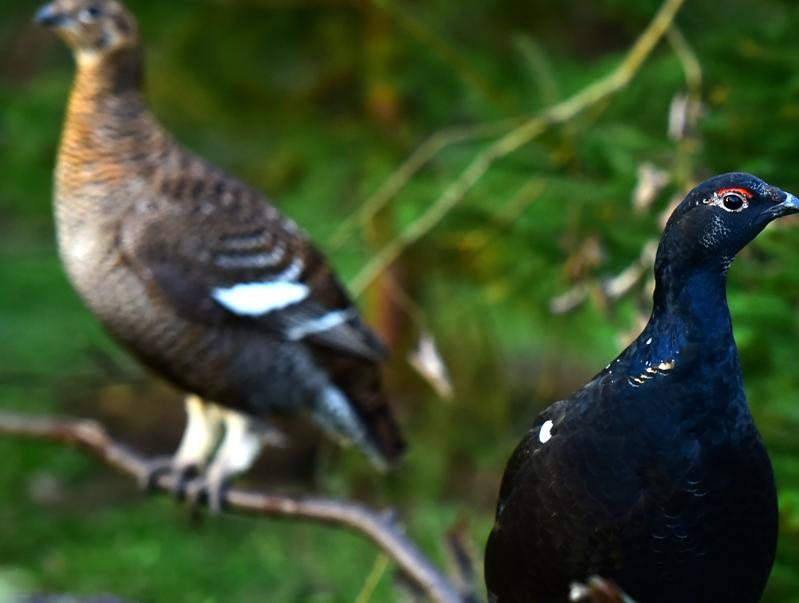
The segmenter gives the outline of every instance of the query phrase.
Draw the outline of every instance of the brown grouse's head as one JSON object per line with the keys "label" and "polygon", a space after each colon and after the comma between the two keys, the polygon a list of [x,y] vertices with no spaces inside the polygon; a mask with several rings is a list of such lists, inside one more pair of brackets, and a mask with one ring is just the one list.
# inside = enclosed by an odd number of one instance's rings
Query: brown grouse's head
{"label": "brown grouse's head", "polygon": [[61,37],[72,50],[79,61],[96,59],[123,49],[135,49],[138,45],[138,33],[135,19],[118,0],[54,0],[40,8],[35,17],[37,23],[52,29]]}

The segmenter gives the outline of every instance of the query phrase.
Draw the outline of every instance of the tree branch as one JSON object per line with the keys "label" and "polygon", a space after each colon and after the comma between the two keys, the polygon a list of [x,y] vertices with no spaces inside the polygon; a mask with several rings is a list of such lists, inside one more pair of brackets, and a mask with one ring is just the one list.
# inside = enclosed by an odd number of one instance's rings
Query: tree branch
{"label": "tree branch", "polygon": [[522,118],[516,118],[459,127],[447,128],[434,133],[427,139],[406,159],[391,174],[383,183],[351,216],[347,217],[331,236],[329,247],[334,250],[340,248],[354,232],[368,224],[408,183],[423,167],[444,149],[455,144],[496,136],[505,133],[508,129],[520,125]]}
{"label": "tree branch", "polygon": [[[310,498],[268,494],[250,490],[231,488],[225,494],[225,508],[238,513],[276,518],[304,519],[326,524],[343,527],[366,536],[394,561],[407,576],[436,603],[461,603],[462,599],[455,589],[406,536],[394,526],[388,514],[378,512],[358,503],[324,498]],[[77,446],[101,460],[111,467],[143,482],[148,474],[148,459],[111,438],[101,425],[93,421],[70,418],[36,418],[9,413],[0,412],[0,434]],[[161,474],[155,485],[162,491],[170,492],[175,482],[170,474]]]}

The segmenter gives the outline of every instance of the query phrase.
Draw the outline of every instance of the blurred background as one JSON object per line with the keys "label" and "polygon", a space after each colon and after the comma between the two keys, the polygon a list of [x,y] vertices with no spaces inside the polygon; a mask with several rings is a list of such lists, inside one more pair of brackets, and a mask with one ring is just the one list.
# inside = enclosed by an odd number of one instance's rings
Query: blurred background
{"label": "blurred background", "polygon": [[[254,185],[306,228],[357,291],[363,311],[396,351],[386,376],[411,446],[404,466],[391,476],[379,476],[357,452],[332,446],[305,423],[284,426],[295,436],[288,450],[268,450],[246,481],[270,490],[340,496],[397,508],[410,534],[439,565],[447,565],[441,542],[449,529],[463,530],[480,561],[506,459],[539,410],[583,384],[637,334],[649,311],[651,257],[665,214],[693,183],[715,173],[744,169],[794,193],[799,192],[799,3],[786,0],[687,0],[674,28],[621,90],[548,128],[513,153],[497,157],[463,199],[447,208],[440,196],[501,137],[549,106],[568,99],[615,69],[660,6],[658,0],[468,0],[176,0],[165,2],[130,1],[146,41],[148,94],[156,114],[186,145]],[[225,518],[193,519],[185,508],[162,496],[147,498],[133,483],[73,449],[0,437],[0,601],[11,588],[80,593],[110,592],[141,601],[202,602],[388,602],[402,600],[392,572],[369,542],[340,530],[301,523]],[[96,417],[117,437],[147,453],[171,453],[183,428],[181,395],[146,374],[107,338],[70,289],[56,255],[51,210],[52,169],[73,65],[63,44],[30,24],[36,1],[4,0],[0,45],[0,409]],[[764,602],[799,602],[799,219],[769,227],[741,256],[730,272],[729,297],[750,403],[773,460],[780,491],[781,532],[778,558]],[[407,231],[417,239],[371,280],[361,271]],[[422,339],[426,344],[414,370],[407,360]],[[410,156],[422,169],[396,172]]]}

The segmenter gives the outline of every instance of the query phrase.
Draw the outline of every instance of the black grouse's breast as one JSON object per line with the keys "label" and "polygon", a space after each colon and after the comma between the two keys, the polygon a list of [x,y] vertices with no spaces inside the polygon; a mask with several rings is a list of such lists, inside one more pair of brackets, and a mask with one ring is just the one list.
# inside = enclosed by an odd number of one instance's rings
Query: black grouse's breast
{"label": "black grouse's breast", "polygon": [[542,414],[516,450],[505,472],[495,526],[486,550],[486,581],[495,602],[560,603],[567,600],[569,585],[595,573],[614,580],[639,603],[710,603],[715,601],[753,603],[761,593],[772,562],[776,536],[776,498],[769,460],[751,421],[727,433],[723,430],[694,431],[695,426],[672,421],[666,408],[671,401],[625,400],[625,405],[610,405],[601,400],[581,399],[580,393],[573,399],[557,403]]}

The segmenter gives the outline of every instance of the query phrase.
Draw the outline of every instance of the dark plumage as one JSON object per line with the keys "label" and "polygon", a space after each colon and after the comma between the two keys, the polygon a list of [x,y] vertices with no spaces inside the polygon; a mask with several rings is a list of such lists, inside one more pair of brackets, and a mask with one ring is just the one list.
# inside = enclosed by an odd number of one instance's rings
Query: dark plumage
{"label": "dark plumage", "polygon": [[210,486],[217,505],[221,485],[229,474],[247,469],[260,449],[264,433],[255,419],[306,410],[329,432],[356,443],[380,464],[396,460],[404,446],[381,386],[378,363],[385,357],[383,346],[361,320],[351,300],[318,251],[292,221],[284,217],[257,192],[177,145],[149,112],[142,94],[142,60],[135,18],[116,0],[57,0],[39,10],[37,21],[54,29],[71,48],[78,64],[56,168],[55,203],[60,252],[72,283],[101,323],[148,367],[193,395],[188,398],[189,425],[175,460],[160,468],[182,472],[210,458],[224,424],[226,435],[200,485]]}
{"label": "dark plumage", "polygon": [[570,583],[597,574],[611,579],[639,603],[754,603],[759,600],[773,562],[777,531],[776,493],[770,463],[748,409],[726,298],[726,272],[734,256],[774,218],[799,211],[798,199],[745,173],[716,176],[693,189],[673,213],[662,236],[655,264],[656,286],[652,316],[643,332],[629,347],[579,391],[542,412],[511,457],[502,482],[494,527],[486,549],[486,583],[494,603],[561,603],[566,600]]}

